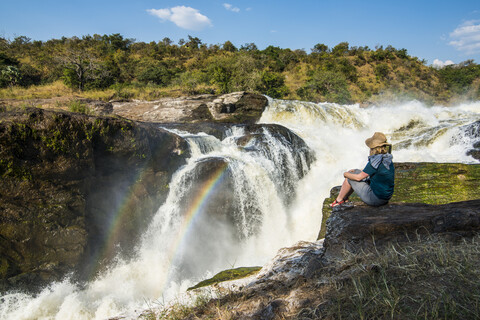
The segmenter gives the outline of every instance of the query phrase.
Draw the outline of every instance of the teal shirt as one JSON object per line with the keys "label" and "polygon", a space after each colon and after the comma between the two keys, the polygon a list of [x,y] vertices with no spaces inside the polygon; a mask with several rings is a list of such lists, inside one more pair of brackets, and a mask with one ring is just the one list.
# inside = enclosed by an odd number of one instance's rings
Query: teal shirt
{"label": "teal shirt", "polygon": [[390,165],[388,170],[381,162],[376,170],[369,161],[363,171],[370,176],[370,186],[373,192],[378,198],[388,200],[392,197],[394,189],[394,166],[393,161]]}

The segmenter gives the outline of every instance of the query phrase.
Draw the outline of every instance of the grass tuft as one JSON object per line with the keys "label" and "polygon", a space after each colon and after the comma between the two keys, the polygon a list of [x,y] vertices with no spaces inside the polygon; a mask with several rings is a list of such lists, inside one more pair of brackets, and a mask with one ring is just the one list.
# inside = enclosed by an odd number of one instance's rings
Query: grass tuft
{"label": "grass tuft", "polygon": [[69,111],[74,112],[86,114],[88,115],[93,113],[93,112],[86,104],[81,102],[77,100],[73,100],[68,103],[68,107]]}

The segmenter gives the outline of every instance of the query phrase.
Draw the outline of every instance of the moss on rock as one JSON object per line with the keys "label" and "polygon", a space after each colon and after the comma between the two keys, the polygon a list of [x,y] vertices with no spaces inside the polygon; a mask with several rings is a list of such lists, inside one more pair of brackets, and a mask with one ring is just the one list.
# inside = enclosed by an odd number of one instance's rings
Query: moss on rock
{"label": "moss on rock", "polygon": [[222,271],[218,273],[214,277],[207,279],[188,289],[189,290],[197,289],[203,287],[226,281],[235,280],[247,277],[255,274],[260,271],[261,267],[239,267],[241,268],[230,269]]}

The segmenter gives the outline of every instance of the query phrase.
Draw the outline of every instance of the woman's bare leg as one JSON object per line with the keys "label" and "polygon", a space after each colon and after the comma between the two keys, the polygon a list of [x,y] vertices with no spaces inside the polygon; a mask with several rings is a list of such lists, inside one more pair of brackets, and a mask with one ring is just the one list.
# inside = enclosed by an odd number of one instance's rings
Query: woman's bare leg
{"label": "woman's bare leg", "polygon": [[348,199],[348,198],[354,191],[350,184],[349,185],[348,179],[345,179],[341,187],[341,189],[336,199],[338,202],[343,200]]}

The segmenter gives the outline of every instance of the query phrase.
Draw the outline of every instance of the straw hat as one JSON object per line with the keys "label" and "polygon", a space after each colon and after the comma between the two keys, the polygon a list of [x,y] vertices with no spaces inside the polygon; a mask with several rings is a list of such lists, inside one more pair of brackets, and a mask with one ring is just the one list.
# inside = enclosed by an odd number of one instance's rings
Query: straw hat
{"label": "straw hat", "polygon": [[382,133],[380,132],[375,132],[373,136],[372,137],[365,140],[366,145],[371,149],[381,146],[390,146],[392,145],[388,143],[387,140],[386,136]]}

